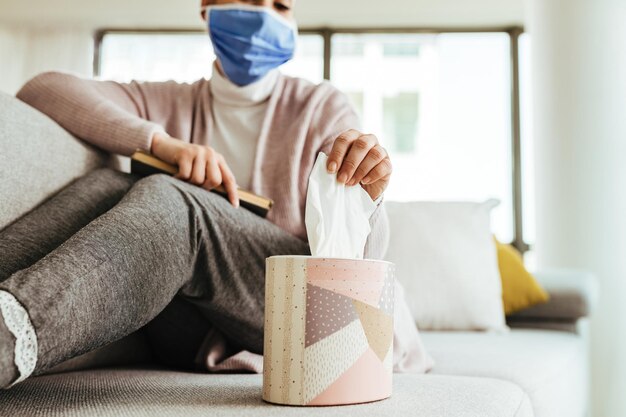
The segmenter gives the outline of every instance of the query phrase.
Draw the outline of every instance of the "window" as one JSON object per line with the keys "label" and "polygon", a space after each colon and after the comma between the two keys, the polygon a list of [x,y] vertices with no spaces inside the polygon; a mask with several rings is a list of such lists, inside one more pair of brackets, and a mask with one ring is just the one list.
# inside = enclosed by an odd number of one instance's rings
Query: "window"
{"label": "window", "polygon": [[391,200],[465,200],[480,201],[495,197],[502,203],[493,211],[493,229],[500,239],[511,241],[514,237],[511,172],[510,59],[509,35],[505,33],[447,33],[443,34],[337,34],[332,37],[331,80],[352,99],[365,131],[377,133],[392,157],[395,172],[385,197]]}
{"label": "window", "polygon": [[192,82],[204,77],[210,78],[212,69],[211,64],[215,57],[206,35],[202,33],[176,32],[170,33],[130,32],[114,33],[107,33],[103,38],[100,46],[99,69],[99,76],[104,79],[110,79],[122,82],[127,82],[131,80],[152,81],[174,80],[180,82]]}
{"label": "window", "polygon": [[[514,119],[511,104],[519,100],[513,87],[512,64],[527,60],[528,43],[524,35],[519,38],[519,57],[511,54],[519,29],[514,28],[508,31],[460,32],[424,31],[384,33],[380,30],[365,31],[314,29],[301,30],[295,59],[281,67],[284,73],[318,82],[327,77],[347,95],[361,118],[363,130],[377,134],[392,156],[395,174],[386,195],[389,200],[464,200],[481,201],[495,197],[502,203],[493,212],[492,228],[500,240],[520,242],[525,232],[532,237],[530,223],[521,228],[513,210],[522,208],[532,219],[532,193],[528,153],[532,151],[526,128],[525,104],[521,102],[523,167],[514,164],[520,150],[513,147]],[[103,78],[127,81],[131,79],[191,82],[211,74],[211,63],[214,58],[206,33],[189,31],[102,31],[96,58],[96,74]],[[524,185],[516,183],[514,174],[519,168],[525,171]],[[520,64],[520,84],[526,84],[527,70]],[[521,99],[527,96],[522,85]]]}
{"label": "window", "polygon": [[400,93],[383,97],[382,107],[383,111],[383,131],[385,135],[387,146],[392,153],[405,155],[417,152],[417,137],[419,117],[418,107],[419,105],[419,92],[400,92]]}
{"label": "window", "polygon": [[[204,77],[210,78],[212,71],[212,63],[215,57],[207,34],[202,32],[155,32],[149,31],[141,32],[123,31],[105,33],[99,47],[99,55],[96,59],[97,65],[97,75],[102,78],[125,82],[132,80],[153,81],[174,80],[178,82],[193,82]],[[295,58],[283,66],[282,70],[287,74],[307,78],[314,82],[321,82],[323,78],[323,38],[317,34],[300,34]]]}
{"label": "window", "polygon": [[316,83],[323,82],[324,66],[324,40],[322,36],[318,34],[312,34],[300,33],[294,59],[288,62],[281,67],[282,72],[288,75],[304,78]]}

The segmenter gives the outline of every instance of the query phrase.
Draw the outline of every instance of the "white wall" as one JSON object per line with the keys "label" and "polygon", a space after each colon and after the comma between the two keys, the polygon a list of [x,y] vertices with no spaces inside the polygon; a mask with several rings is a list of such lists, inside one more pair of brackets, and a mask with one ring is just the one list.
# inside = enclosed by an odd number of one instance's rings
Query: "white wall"
{"label": "white wall", "polygon": [[535,149],[537,220],[536,249],[539,267],[572,267],[592,271],[598,276],[600,287],[600,302],[591,322],[592,397],[594,416],[626,416],[626,307],[624,300],[626,293],[626,25],[626,3],[622,0],[530,0],[528,27],[532,37],[533,49],[534,104],[533,108]]}
{"label": "white wall", "polygon": [[93,65],[93,44],[92,33],[89,29],[54,27],[23,27],[11,25],[0,25],[0,91],[14,94],[23,83],[35,75],[46,70],[61,70],[70,71],[85,76],[91,76]]}
{"label": "white wall", "polygon": [[[387,0],[383,1],[363,0],[298,0],[296,7],[299,23],[303,26],[438,26],[442,25],[449,26],[503,25],[520,24],[523,19],[523,0]],[[146,26],[175,27],[201,27],[198,11],[200,0],[109,0],[105,1],[87,0],[0,0],[0,22],[26,22],[30,24],[45,25],[69,24],[92,28],[121,26],[126,27]]]}

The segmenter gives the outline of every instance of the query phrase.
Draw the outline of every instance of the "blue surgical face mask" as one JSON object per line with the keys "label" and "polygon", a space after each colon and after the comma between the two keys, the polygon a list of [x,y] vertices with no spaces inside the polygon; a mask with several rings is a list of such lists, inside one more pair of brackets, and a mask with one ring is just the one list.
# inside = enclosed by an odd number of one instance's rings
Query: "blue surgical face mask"
{"label": "blue surgical face mask", "polygon": [[242,4],[227,4],[206,7],[206,16],[209,34],[217,57],[226,76],[234,83],[240,86],[248,85],[260,79],[271,70],[276,68],[289,60],[293,57],[296,43],[297,31],[295,23],[283,17],[273,10],[266,7],[254,6]]}

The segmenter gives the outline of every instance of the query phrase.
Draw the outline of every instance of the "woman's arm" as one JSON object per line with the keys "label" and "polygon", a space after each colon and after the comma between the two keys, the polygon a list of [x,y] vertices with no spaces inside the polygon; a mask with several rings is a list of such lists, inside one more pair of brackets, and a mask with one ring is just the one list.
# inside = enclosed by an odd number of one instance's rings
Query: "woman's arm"
{"label": "woman's arm", "polygon": [[174,104],[167,101],[173,94],[175,89],[178,96],[191,93],[191,86],[172,83],[141,83],[133,82],[126,84],[109,81],[99,81],[81,78],[70,74],[58,72],[46,72],[35,77],[23,86],[16,96],[23,101],[49,116],[72,134],[101,148],[110,152],[130,156],[137,148],[149,151],[154,133],[165,132],[164,128],[171,113],[166,109]]}
{"label": "woman's arm", "polygon": [[[152,153],[160,158],[179,167],[178,178],[210,190],[223,184],[233,205],[239,206],[234,176],[222,156],[209,147],[189,143],[190,127],[188,121],[192,119],[194,85],[169,82],[122,83],[84,79],[73,75],[59,72],[47,72],[32,78],[17,94],[18,98],[49,116],[72,134],[109,152],[130,156],[137,148]],[[179,138],[170,137],[164,128],[171,129]]]}

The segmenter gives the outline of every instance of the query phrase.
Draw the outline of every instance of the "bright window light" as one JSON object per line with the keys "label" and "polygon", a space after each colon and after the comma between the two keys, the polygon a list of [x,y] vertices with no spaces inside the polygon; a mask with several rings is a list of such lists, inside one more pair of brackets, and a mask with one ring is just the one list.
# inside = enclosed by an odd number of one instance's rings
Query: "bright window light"
{"label": "bright window light", "polygon": [[[114,33],[105,34],[100,47],[100,78],[126,82],[133,80],[150,81],[172,80],[191,83],[202,78],[210,78],[215,57],[207,34],[191,32],[156,33],[150,32],[138,33],[128,32]],[[282,71],[287,74],[309,79],[319,84],[323,77],[323,38],[317,34],[300,34],[295,59],[283,66]]]}
{"label": "bright window light", "polygon": [[199,33],[181,33],[110,33],[105,35],[100,48],[100,78],[124,82],[128,82],[132,80],[147,81],[155,81],[174,80],[178,82],[193,82],[204,77],[210,78],[214,56],[207,34]]}
{"label": "bright window light", "polygon": [[[511,140],[511,118],[510,39],[507,33],[376,34],[358,34],[336,33],[331,38],[331,82],[347,94],[361,117],[363,131],[377,134],[392,156],[395,171],[385,197],[390,200],[426,200],[481,201],[494,197],[502,202],[494,211],[492,227],[499,239],[510,242],[514,235]],[[203,77],[210,78],[214,57],[207,34],[198,32],[112,32],[106,33],[100,46],[100,78],[127,82],[131,80],[193,82]],[[322,81],[324,64],[324,38],[318,33],[301,33],[295,58],[280,69],[286,74],[305,78],[317,83]],[[525,181],[524,196],[532,192]]]}
{"label": "bright window light", "polygon": [[284,74],[296,77],[304,78],[317,84],[323,81],[324,53],[324,46],[323,37],[318,34],[300,34],[299,36],[294,59],[281,66],[281,70]]}
{"label": "bright window light", "polygon": [[363,130],[378,134],[391,156],[395,170],[385,198],[392,200],[448,200],[481,201],[494,197],[502,202],[494,211],[492,228],[500,239],[507,241],[513,238],[511,162],[510,71],[510,47],[508,34],[502,33],[447,33],[442,34],[335,34],[332,39],[332,82],[348,94],[361,117]]}

